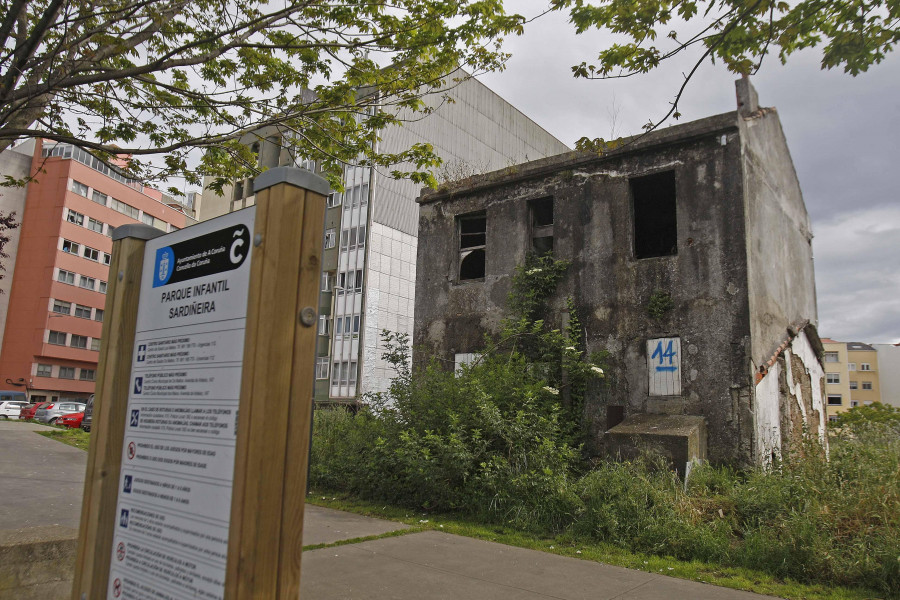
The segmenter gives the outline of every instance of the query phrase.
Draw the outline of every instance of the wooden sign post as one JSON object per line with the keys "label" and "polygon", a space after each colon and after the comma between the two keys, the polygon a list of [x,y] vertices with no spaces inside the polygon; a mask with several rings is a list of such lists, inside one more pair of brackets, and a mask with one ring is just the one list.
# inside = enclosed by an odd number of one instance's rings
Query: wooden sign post
{"label": "wooden sign post", "polygon": [[302,169],[282,167],[268,171],[256,179],[256,206],[156,239],[152,229],[136,226],[116,230],[108,300],[83,507],[73,600],[109,598],[298,598],[300,581],[300,558],[313,390],[318,294],[327,182]]}

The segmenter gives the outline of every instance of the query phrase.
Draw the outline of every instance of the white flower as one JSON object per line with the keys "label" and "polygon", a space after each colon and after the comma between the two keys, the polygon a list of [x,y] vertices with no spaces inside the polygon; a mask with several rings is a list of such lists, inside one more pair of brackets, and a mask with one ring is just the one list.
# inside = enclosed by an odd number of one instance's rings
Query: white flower
{"label": "white flower", "polygon": [[593,366],[592,365],[591,370],[599,375],[604,375],[604,371],[599,367],[595,366]]}
{"label": "white flower", "polygon": [[540,268],[533,268],[526,271],[526,274],[531,275],[542,272],[542,269]]}
{"label": "white flower", "polygon": [[423,523],[427,523],[430,521],[426,519],[422,519],[424,520],[419,520],[419,522],[425,524]]}
{"label": "white flower", "polygon": [[576,347],[573,346],[569,346],[564,349],[574,351],[576,350]]}
{"label": "white flower", "polygon": [[544,386],[543,389],[548,392],[554,395],[558,395],[560,391],[556,389],[549,386]]}

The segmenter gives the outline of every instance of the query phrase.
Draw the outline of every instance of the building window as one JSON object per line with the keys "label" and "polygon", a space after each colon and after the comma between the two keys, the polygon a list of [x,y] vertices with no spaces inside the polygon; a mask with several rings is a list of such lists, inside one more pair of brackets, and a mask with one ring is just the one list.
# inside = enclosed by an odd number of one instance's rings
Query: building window
{"label": "building window", "polygon": [[329,208],[335,207],[341,205],[341,194],[337,193],[332,193],[327,196],[326,205]]}
{"label": "building window", "polygon": [[103,233],[103,224],[102,222],[92,218],[88,218],[88,229],[98,233]]}
{"label": "building window", "polygon": [[351,228],[349,231],[349,248],[354,249],[357,244],[357,240],[358,228]]}
{"label": "building window", "polygon": [[831,422],[837,422],[838,418],[838,416],[834,415],[829,415],[828,417],[828,421]]}
{"label": "building window", "polygon": [[363,270],[355,270],[355,283],[354,290],[358,292],[362,291],[363,283]]}
{"label": "building window", "polygon": [[91,319],[91,314],[92,310],[91,307],[86,306],[77,304],[75,306],[75,311],[74,316],[81,318],[87,319]]}
{"label": "building window", "polygon": [[95,285],[96,279],[82,275],[81,275],[79,277],[79,287],[86,289],[93,290],[95,289]]}
{"label": "building window", "polygon": [[52,312],[65,315],[69,315],[71,312],[71,303],[59,300],[55,300],[52,308]]}
{"label": "building window", "polygon": [[95,381],[96,375],[96,371],[93,369],[89,369],[81,368],[79,375],[79,379],[85,381]]}
{"label": "building window", "polygon": [[76,225],[83,226],[84,220],[84,215],[75,211],[71,209],[68,209],[67,214],[67,221]]}
{"label": "building window", "polygon": [[74,285],[75,279],[75,273],[63,270],[59,270],[57,278],[58,281],[67,284]]}
{"label": "building window", "polygon": [[70,347],[82,349],[87,349],[88,343],[88,337],[82,335],[72,334],[70,341]]}
{"label": "building window", "polygon": [[341,233],[341,249],[346,250],[349,246],[349,230],[344,229]]}
{"label": "building window", "polygon": [[459,245],[459,281],[484,279],[486,270],[486,215],[483,213],[475,215],[458,217]]}
{"label": "building window", "polygon": [[335,361],[333,365],[332,374],[332,385],[340,385],[341,370],[341,364],[339,361]]}
{"label": "building window", "polygon": [[857,369],[856,364],[857,363],[851,362],[849,363],[848,364],[848,371],[856,371]]}
{"label": "building window", "polygon": [[317,357],[316,368],[316,379],[328,379],[329,371],[329,357],[325,356]]}
{"label": "building window", "polygon": [[336,243],[336,232],[335,228],[330,228],[325,231],[324,246],[325,249],[330,249],[335,247]]}
{"label": "building window", "polygon": [[101,339],[99,338],[92,338],[90,344],[90,350],[95,351],[99,351],[100,349],[101,343]]}
{"label": "building window", "polygon": [[102,258],[102,262],[105,266],[109,266],[111,262],[111,255],[109,254],[104,253]]}
{"label": "building window", "polygon": [[348,365],[348,379],[347,383],[351,386],[355,386],[357,378],[357,361],[350,361]]}
{"label": "building window", "polygon": [[319,315],[319,321],[318,334],[321,335],[326,336],[330,334],[330,320],[329,316],[325,315]]}
{"label": "building window", "polygon": [[863,381],[862,384],[862,390],[872,390],[873,388],[873,383],[870,381]]}
{"label": "building window", "polygon": [[359,315],[355,315],[357,316],[353,316],[352,327],[352,332],[355,336],[359,334],[360,326],[360,319],[361,319]]}
{"label": "building window", "polygon": [[341,337],[343,336],[343,329],[344,317],[337,317],[335,320],[335,332],[336,336]]}
{"label": "building window", "polygon": [[825,362],[830,362],[835,363],[839,362],[839,352],[829,351],[825,353]]}
{"label": "building window", "polygon": [[856,381],[851,380],[849,383],[849,389],[852,390],[857,390],[858,388],[858,382]]}
{"label": "building window", "polygon": [[84,248],[83,257],[90,260],[95,261],[99,261],[100,256],[100,252],[96,249],[89,247],[85,246]]}
{"label": "building window", "polygon": [[346,272],[339,272],[338,276],[336,288],[338,292],[338,295],[343,295],[346,285]]}
{"label": "building window", "polygon": [[826,383],[831,384],[840,384],[840,373],[826,373]]}
{"label": "building window", "polygon": [[855,407],[859,406],[859,402],[857,401],[851,401],[851,407]]}
{"label": "building window", "polygon": [[321,292],[329,292],[333,289],[334,281],[334,272],[327,271],[322,273],[321,286]]}
{"label": "building window", "polygon": [[50,377],[52,374],[52,366],[48,364],[41,364],[37,364],[36,376],[43,377]]}
{"label": "building window", "polygon": [[365,246],[367,229],[366,225],[360,225],[358,232],[358,238],[357,242],[359,247],[361,248]]}
{"label": "building window", "polygon": [[107,292],[107,282],[105,281],[100,281],[98,291],[101,293],[106,294]]}
{"label": "building window", "polygon": [[88,186],[73,179],[72,184],[71,192],[72,191],[84,197],[88,197]]}
{"label": "building window", "polygon": [[827,404],[830,406],[842,406],[842,396],[839,394],[827,394]]}
{"label": "building window", "polygon": [[91,197],[92,201],[99,204],[103,206],[107,205],[108,196],[96,190],[95,189]]}
{"label": "building window", "polygon": [[111,208],[136,220],[139,220],[140,212],[138,209],[122,201],[113,198],[109,200]]}
{"label": "building window", "polygon": [[634,248],[635,258],[639,259],[673,255],[677,254],[676,185],[674,170],[632,179],[630,183],[632,192],[634,232]]}
{"label": "building window", "polygon": [[545,254],[553,251],[554,241],[554,212],[553,197],[533,200],[529,203],[531,216],[532,248],[535,253],[540,254]]}
{"label": "building window", "polygon": [[74,254],[79,254],[80,246],[79,244],[69,240],[64,239],[62,246],[62,251],[67,253]]}
{"label": "building window", "polygon": [[868,363],[861,363],[860,366],[860,371],[871,371],[871,365]]}
{"label": "building window", "polygon": [[111,238],[115,230],[115,226],[107,225],[106,231],[105,234],[106,236]]}
{"label": "building window", "polygon": [[74,379],[75,375],[75,367],[65,367],[61,366],[59,369],[58,378],[63,379]]}
{"label": "building window", "polygon": [[104,318],[104,309],[98,309],[100,308],[96,309],[95,308],[94,316],[94,320],[100,322],[102,322]]}
{"label": "building window", "polygon": [[49,344],[65,346],[67,339],[67,334],[64,332],[50,330],[48,337],[48,342]]}

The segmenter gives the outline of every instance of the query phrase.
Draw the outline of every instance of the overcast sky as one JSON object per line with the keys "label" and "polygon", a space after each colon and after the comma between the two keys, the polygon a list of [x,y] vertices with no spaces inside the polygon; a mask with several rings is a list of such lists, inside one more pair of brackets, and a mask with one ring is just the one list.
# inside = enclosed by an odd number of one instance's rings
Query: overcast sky
{"label": "overcast sky", "polygon": [[[875,343],[900,343],[900,206],[897,181],[900,168],[900,58],[896,55],[855,78],[838,71],[820,71],[817,51],[794,56],[785,67],[777,59],[769,60],[752,80],[763,106],[776,106],[789,145],[813,228],[820,336],[841,340]],[[570,147],[582,136],[609,138],[640,133],[642,125],[664,115],[691,62],[664,64],[657,72],[625,79],[602,81],[575,80],[569,67],[593,59],[607,37],[596,32],[577,36],[562,14],[547,15],[528,25],[524,37],[510,38],[504,48],[513,54],[506,71],[478,78]],[[681,123],[736,109],[733,76],[722,65],[706,65],[695,75],[680,103]],[[543,0],[518,0],[507,9],[535,16],[547,2]]]}

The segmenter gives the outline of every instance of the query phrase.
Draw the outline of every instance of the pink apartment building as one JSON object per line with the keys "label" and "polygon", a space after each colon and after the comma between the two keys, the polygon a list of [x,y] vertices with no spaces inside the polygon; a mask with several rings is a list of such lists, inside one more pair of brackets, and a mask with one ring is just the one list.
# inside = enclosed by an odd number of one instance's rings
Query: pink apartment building
{"label": "pink apartment building", "polygon": [[167,233],[195,222],[175,200],[126,176],[80,148],[46,141],[35,144],[31,172],[38,172],[37,181],[28,183],[15,265],[6,265],[12,283],[0,358],[0,388],[26,390],[32,401],[72,399],[85,399],[94,391],[107,285],[113,229],[125,224],[146,223]]}

